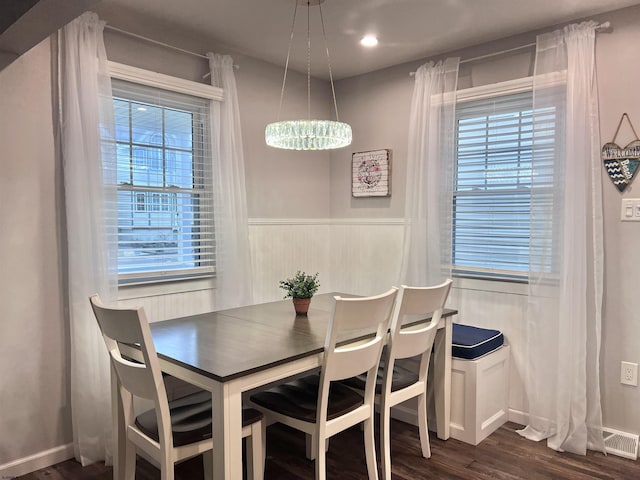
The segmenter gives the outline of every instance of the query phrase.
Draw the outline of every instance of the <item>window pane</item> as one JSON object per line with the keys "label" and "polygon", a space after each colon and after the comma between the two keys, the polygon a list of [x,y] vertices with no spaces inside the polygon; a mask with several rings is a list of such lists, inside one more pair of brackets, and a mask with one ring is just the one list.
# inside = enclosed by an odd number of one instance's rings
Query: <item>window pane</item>
{"label": "window pane", "polygon": [[172,151],[168,150],[167,155],[166,186],[174,186],[182,188],[193,188],[194,173],[193,168],[193,155],[191,151]]}
{"label": "window pane", "polygon": [[130,128],[129,115],[129,102],[124,100],[114,99],[114,118],[116,130],[116,141],[129,143]]}
{"label": "window pane", "polygon": [[134,143],[150,145],[163,145],[163,140],[162,109],[154,106],[131,102],[131,128],[132,140]]}
{"label": "window pane", "polygon": [[127,142],[126,144],[118,143],[117,146],[117,184],[129,184],[132,182],[131,173],[131,163],[130,165],[131,151],[130,146]]}
{"label": "window pane", "polygon": [[211,160],[208,145],[208,100],[198,98],[113,79],[114,105],[116,109],[117,157],[119,247],[118,264],[119,273],[134,281],[153,280],[176,272],[182,275],[194,272],[212,272],[214,265],[214,237],[212,202]]}
{"label": "window pane", "polygon": [[[526,92],[472,101],[457,104],[456,173],[454,200],[453,264],[455,273],[489,277],[526,277],[529,266],[530,201],[532,147],[532,92]],[[549,112],[550,130],[554,121],[553,112]]]}
{"label": "window pane", "polygon": [[187,112],[183,112],[175,110],[165,110],[165,126],[167,133],[165,141],[167,147],[171,147],[189,150],[192,150],[193,141],[192,130],[193,114]]}
{"label": "window pane", "polygon": [[133,146],[132,157],[131,161],[132,165],[133,179],[133,184],[141,186],[163,186],[163,174],[164,170],[163,161],[163,149],[149,147]]}

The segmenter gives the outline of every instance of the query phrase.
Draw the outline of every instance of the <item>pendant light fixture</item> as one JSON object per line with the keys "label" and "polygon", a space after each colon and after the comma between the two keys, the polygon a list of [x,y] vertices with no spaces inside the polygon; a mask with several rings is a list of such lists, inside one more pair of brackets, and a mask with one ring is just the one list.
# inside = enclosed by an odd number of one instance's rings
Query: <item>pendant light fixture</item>
{"label": "pendant light fixture", "polygon": [[[278,121],[267,125],[265,131],[265,140],[268,145],[277,148],[299,150],[323,150],[339,148],[350,145],[352,140],[352,133],[351,126],[339,121],[334,85],[321,5],[326,0],[295,0],[295,6],[287,56],[286,60],[278,113]],[[284,94],[297,13],[298,4],[307,6],[307,120],[292,120],[280,121],[280,115]],[[334,106],[336,121],[311,119],[310,113],[311,93],[311,77],[310,73],[311,61],[310,7],[318,5],[322,29]]]}

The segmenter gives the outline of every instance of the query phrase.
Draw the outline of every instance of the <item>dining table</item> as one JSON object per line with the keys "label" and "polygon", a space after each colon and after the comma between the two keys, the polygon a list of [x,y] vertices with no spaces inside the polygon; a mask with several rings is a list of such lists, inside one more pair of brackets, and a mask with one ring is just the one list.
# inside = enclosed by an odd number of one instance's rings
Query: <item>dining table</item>
{"label": "dining table", "polygon": [[[213,454],[213,476],[219,479],[242,479],[242,415],[243,393],[289,377],[316,369],[322,365],[324,345],[335,296],[357,297],[346,293],[332,292],[313,296],[307,316],[296,315],[290,300],[283,300],[182,317],[149,323],[162,371],[212,393]],[[433,363],[434,373],[433,382],[437,430],[437,436],[443,440],[449,437],[451,386],[451,356],[452,322],[458,310],[445,309],[440,319],[435,341]],[[111,379],[114,437],[114,479],[120,479],[124,469],[124,428],[122,420],[123,408],[118,391],[117,377],[112,369]],[[139,349],[134,346],[123,346],[123,352],[134,358],[141,358]]]}

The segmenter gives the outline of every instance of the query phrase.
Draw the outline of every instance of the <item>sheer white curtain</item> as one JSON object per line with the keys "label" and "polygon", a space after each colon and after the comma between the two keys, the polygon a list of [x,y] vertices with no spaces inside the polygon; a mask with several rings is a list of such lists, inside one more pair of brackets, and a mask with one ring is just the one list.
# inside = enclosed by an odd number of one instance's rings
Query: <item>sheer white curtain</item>
{"label": "sheer white curtain", "polygon": [[212,85],[224,89],[224,100],[220,102],[212,102],[212,119],[211,124],[212,154],[214,165],[213,173],[216,232],[216,308],[221,309],[252,304],[252,274],[248,228],[244,162],[238,97],[233,64],[231,56],[208,53]]}
{"label": "sheer white curtain", "polygon": [[405,230],[400,283],[412,285],[427,285],[440,283],[451,275],[451,231],[455,126],[455,101],[459,64],[459,58],[449,58],[442,62],[426,64],[417,69],[411,106],[407,163],[407,181],[405,207]]}
{"label": "sheer white curtain", "polygon": [[[547,439],[548,447],[585,455],[587,449],[604,451],[599,384],[599,362],[603,281],[603,242],[601,172],[597,86],[595,64],[596,23],[588,22],[538,36],[534,80],[534,136],[531,223],[529,303],[527,322],[528,362],[526,384],[529,402],[530,423],[520,434],[534,440]],[[558,121],[553,128],[553,117]]]}
{"label": "sheer white curtain", "polygon": [[101,138],[114,138],[111,88],[103,39],[103,24],[94,13],[85,13],[62,29],[59,42],[61,147],[64,178],[68,257],[68,285],[71,346],[71,400],[73,435],[75,457],[84,465],[111,457],[111,421],[108,354],[89,304],[89,295],[98,292],[107,303],[117,301],[117,221],[105,213],[116,200],[115,171],[114,143],[101,142]]}

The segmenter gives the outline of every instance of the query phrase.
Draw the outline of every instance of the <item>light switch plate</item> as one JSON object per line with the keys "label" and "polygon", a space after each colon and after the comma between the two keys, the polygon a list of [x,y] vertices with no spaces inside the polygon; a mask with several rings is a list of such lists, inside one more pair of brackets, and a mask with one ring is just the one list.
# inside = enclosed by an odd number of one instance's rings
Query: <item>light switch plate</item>
{"label": "light switch plate", "polygon": [[640,221],[640,199],[628,198],[623,198],[621,202],[621,221]]}

